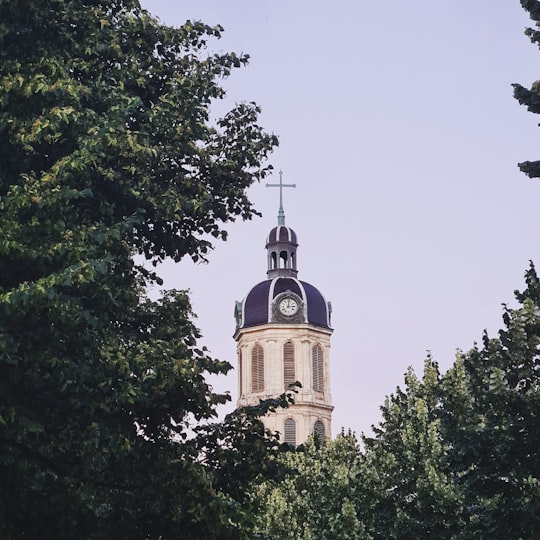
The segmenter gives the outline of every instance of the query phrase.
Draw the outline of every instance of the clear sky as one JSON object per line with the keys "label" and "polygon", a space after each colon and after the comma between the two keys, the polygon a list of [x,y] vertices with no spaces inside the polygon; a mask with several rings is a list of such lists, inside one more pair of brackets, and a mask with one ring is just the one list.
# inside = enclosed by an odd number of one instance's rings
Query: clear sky
{"label": "clear sky", "polygon": [[[470,349],[486,329],[493,335],[501,325],[502,303],[514,304],[513,289],[523,288],[523,275],[530,259],[538,259],[540,181],[530,180],[517,169],[517,162],[540,159],[538,119],[513,99],[511,82],[528,85],[539,77],[540,53],[522,32],[530,21],[517,0],[424,0],[406,1],[230,0],[143,0],[143,6],[167,24],[177,26],[189,19],[225,26],[223,39],[209,43],[209,52],[230,51],[250,53],[250,66],[235,72],[225,83],[229,101],[216,107],[216,115],[240,100],[256,101],[263,109],[261,124],[279,136],[280,146],[270,160],[276,170],[284,170],[284,182],[298,184],[284,193],[286,221],[299,235],[298,277],[318,287],[333,305],[331,365],[334,435],[343,427],[370,433],[370,425],[379,421],[379,406],[401,381],[408,364],[420,374],[427,349],[445,371],[452,363],[456,348]],[[230,239],[217,245],[208,265],[165,264],[161,270],[167,288],[189,288],[203,339],[215,357],[236,363],[233,310],[235,300],[241,300],[253,285],[266,278],[265,237],[277,220],[278,192],[255,184],[249,194],[264,217],[229,227]],[[229,390],[236,401],[236,373],[215,382],[216,390]]]}

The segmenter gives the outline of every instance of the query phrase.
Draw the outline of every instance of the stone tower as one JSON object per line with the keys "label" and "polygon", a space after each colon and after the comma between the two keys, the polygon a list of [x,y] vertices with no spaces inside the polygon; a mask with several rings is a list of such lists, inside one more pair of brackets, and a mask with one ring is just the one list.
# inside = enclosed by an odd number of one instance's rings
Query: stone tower
{"label": "stone tower", "polygon": [[280,212],[278,216],[278,226],[271,229],[266,241],[268,267],[267,279],[255,285],[241,302],[236,302],[235,314],[236,326],[234,337],[237,342],[238,368],[239,407],[258,404],[259,400],[277,396],[287,390],[289,384],[298,381],[303,385],[295,396],[295,403],[287,409],[279,409],[263,418],[263,422],[268,429],[280,432],[282,440],[294,445],[302,444],[315,430],[323,439],[331,437],[331,415],[333,408],[331,404],[329,360],[331,329],[330,323],[331,305],[314,286],[297,278],[297,251],[298,245],[296,233],[286,225],[280,197]]}

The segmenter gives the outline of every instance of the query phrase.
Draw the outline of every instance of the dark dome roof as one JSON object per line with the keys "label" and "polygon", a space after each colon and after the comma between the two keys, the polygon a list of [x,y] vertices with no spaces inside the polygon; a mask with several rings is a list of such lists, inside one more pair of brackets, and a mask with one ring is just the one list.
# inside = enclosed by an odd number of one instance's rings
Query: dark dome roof
{"label": "dark dome roof", "polygon": [[296,234],[293,229],[284,225],[279,225],[276,227],[272,228],[267,238],[267,245],[276,243],[285,242],[290,243],[296,246],[298,245],[297,238]]}
{"label": "dark dome roof", "polygon": [[253,287],[241,304],[241,311],[238,323],[239,328],[255,326],[272,322],[272,300],[282,293],[289,292],[296,294],[301,298],[304,306],[304,323],[326,328],[330,328],[330,306],[319,291],[312,285],[292,277],[276,277],[261,282]]}

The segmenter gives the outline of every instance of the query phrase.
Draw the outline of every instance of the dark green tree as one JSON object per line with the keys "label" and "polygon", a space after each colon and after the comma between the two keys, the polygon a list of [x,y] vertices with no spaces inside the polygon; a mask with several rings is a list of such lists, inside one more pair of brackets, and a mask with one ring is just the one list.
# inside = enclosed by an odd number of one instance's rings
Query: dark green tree
{"label": "dark green tree", "polygon": [[486,538],[501,540],[509,538],[525,540],[536,538],[540,529],[540,434],[538,427],[540,410],[540,281],[532,264],[526,274],[526,290],[515,293],[520,306],[514,309],[505,307],[503,318],[504,325],[495,339],[484,334],[482,344],[465,353],[459,352],[452,368],[441,377],[435,364],[428,358],[421,381],[410,370],[406,376],[404,390],[398,389],[382,407],[383,419],[373,438],[364,438],[361,500],[357,507],[365,509],[363,521],[373,538],[388,539],[445,538],[459,540]]}
{"label": "dark green tree", "polygon": [[[193,434],[190,428],[215,416],[215,407],[229,398],[213,393],[204,376],[228,372],[230,364],[211,359],[203,348],[197,348],[197,333],[186,292],[171,291],[154,303],[143,292],[160,277],[133,261],[137,253],[155,265],[165,258],[204,258],[213,238],[226,238],[224,224],[238,217],[249,219],[254,213],[245,189],[268,172],[261,164],[278,141],[257,126],[257,105],[242,103],[216,122],[210,119],[211,103],[225,95],[219,81],[247,62],[247,56],[207,53],[206,40],[219,37],[223,29],[189,21],[177,30],[158,23],[133,0],[0,0],[0,315],[0,536],[7,538],[240,538],[244,515],[238,504],[246,479],[256,475],[252,460],[278,445],[258,426],[255,410],[229,419],[218,436],[210,429]],[[243,472],[224,481],[221,466],[229,455]],[[246,444],[255,437],[259,444]]]}
{"label": "dark green tree", "polygon": [[[513,84],[514,90],[514,97],[518,100],[520,104],[525,105],[529,111],[540,115],[540,80],[533,83],[529,89],[526,88],[519,84]],[[537,0],[520,0],[522,6],[528,13],[536,28],[526,28],[525,33],[533,43],[540,47],[540,2]],[[540,161],[526,161],[518,164],[520,170],[532,178],[536,178],[540,177]]]}
{"label": "dark green tree", "polygon": [[536,537],[540,528],[540,433],[538,429],[540,417],[540,283],[532,264],[526,275],[527,287],[524,292],[515,292],[520,305],[517,309],[504,308],[504,326],[497,338],[490,338],[485,333],[482,345],[460,356],[453,367],[444,376],[442,423],[444,435],[450,449],[449,462],[462,491],[467,512],[467,524],[457,538],[527,539]]}

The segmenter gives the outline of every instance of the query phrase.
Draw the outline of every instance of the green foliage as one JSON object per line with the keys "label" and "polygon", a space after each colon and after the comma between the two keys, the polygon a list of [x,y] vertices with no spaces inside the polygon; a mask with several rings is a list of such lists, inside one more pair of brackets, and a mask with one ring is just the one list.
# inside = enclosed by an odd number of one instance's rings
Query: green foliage
{"label": "green foliage", "polygon": [[359,518],[358,502],[361,485],[359,480],[360,468],[360,454],[356,439],[350,434],[340,434],[334,441],[319,442],[311,438],[301,447],[282,456],[279,461],[290,471],[283,480],[265,482],[254,490],[253,496],[259,506],[259,517],[258,528],[260,537],[284,540],[328,540],[337,538],[345,540],[362,539],[369,539]]}
{"label": "green foliage", "polygon": [[7,538],[239,538],[244,517],[236,499],[257,472],[251,464],[241,476],[220,480],[222,460],[205,463],[202,456],[234,454],[236,462],[251,463],[278,446],[258,425],[255,414],[274,404],[224,422],[223,437],[212,439],[208,430],[193,434],[190,427],[215,416],[215,408],[229,397],[215,394],[204,378],[209,374],[226,374],[231,365],[210,358],[205,350],[197,348],[198,335],[186,292],[170,291],[155,303],[145,298],[144,287],[160,280],[154,273],[132,262],[136,253],[157,264],[165,257],[203,259],[211,245],[208,237],[225,238],[224,224],[238,217],[248,219],[255,213],[244,190],[268,172],[260,165],[278,141],[256,125],[257,105],[242,103],[220,120],[210,121],[209,106],[225,94],[218,82],[247,61],[247,56],[205,53],[206,40],[219,37],[223,29],[189,21],[179,29],[162,26],[132,1],[0,0],[0,309],[0,533]]}
{"label": "green foliage", "polygon": [[539,529],[540,435],[538,428],[540,396],[540,283],[532,263],[526,274],[526,290],[515,293],[520,305],[515,310],[505,307],[503,318],[504,326],[496,339],[484,335],[482,347],[476,346],[467,353],[458,352],[454,365],[443,377],[439,375],[436,364],[428,357],[421,382],[411,371],[406,374],[404,391],[398,388],[382,407],[383,419],[373,438],[364,438],[362,508],[366,509],[364,523],[373,538],[387,539],[446,538],[458,540],[485,538],[500,540],[509,538],[524,539],[535,538]]}
{"label": "green foliage", "polygon": [[458,358],[455,365],[444,377],[445,395],[443,411],[443,422],[445,434],[452,451],[449,455],[451,465],[464,492],[469,524],[458,538],[534,538],[540,525],[539,515],[540,507],[540,435],[538,428],[540,409],[540,361],[538,353],[540,342],[540,283],[532,264],[526,275],[527,287],[524,292],[515,292],[521,304],[517,309],[506,308],[503,317],[505,325],[497,338],[490,339],[485,333],[482,348],[476,348]]}
{"label": "green foliage", "polygon": [[[189,21],[178,30],[161,25],[131,0],[66,1],[0,0],[0,437],[0,538],[90,538],[250,538],[252,529],[275,539],[534,539],[540,527],[540,381],[540,283],[532,264],[517,309],[505,308],[503,331],[466,353],[459,353],[453,367],[441,378],[436,364],[428,357],[421,380],[408,370],[404,385],[384,402],[382,422],[360,448],[352,435],[341,435],[333,442],[312,441],[280,458],[278,440],[263,428],[258,416],[291,400],[287,395],[229,415],[223,423],[211,423],[217,407],[229,399],[212,391],[205,378],[208,374],[226,374],[231,365],[213,359],[197,343],[199,338],[186,291],[170,291],[154,302],[145,297],[145,287],[160,280],[156,274],[134,263],[133,254],[141,255],[156,265],[166,257],[204,259],[213,238],[226,238],[225,224],[239,217],[249,219],[254,213],[245,189],[268,172],[261,164],[278,141],[257,126],[257,105],[241,103],[222,119],[210,121],[210,104],[225,95],[219,81],[247,62],[247,56],[206,53],[206,40],[219,38],[223,29]],[[514,85],[516,98],[534,113],[540,113],[540,83],[528,89]],[[540,2],[521,0],[538,27]],[[540,177],[540,161],[519,164],[529,176]],[[527,29],[530,41],[540,45],[540,29]]]}
{"label": "green foliage", "polygon": [[383,419],[378,427],[374,427],[375,438],[364,437],[365,449],[363,467],[363,506],[369,518],[369,530],[375,539],[437,539],[452,538],[461,525],[461,495],[454,485],[451,472],[446,466],[445,457],[448,449],[442,433],[438,416],[441,396],[440,379],[437,364],[429,356],[425,362],[423,379],[419,380],[410,368],[406,374],[404,391],[398,388],[381,407]]}
{"label": "green foliage", "polygon": [[[520,104],[527,106],[527,110],[536,114],[540,114],[540,81],[537,80],[531,85],[530,90],[517,83],[512,85],[514,89],[514,96]],[[533,43],[540,47],[540,3],[536,0],[520,0],[523,8],[528,12],[530,17],[535,23],[535,28],[526,28],[525,33]],[[540,161],[526,161],[518,164],[520,170],[532,178],[536,178],[540,177]]]}

